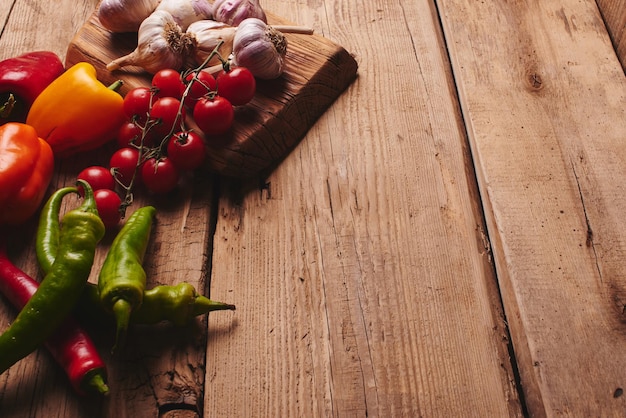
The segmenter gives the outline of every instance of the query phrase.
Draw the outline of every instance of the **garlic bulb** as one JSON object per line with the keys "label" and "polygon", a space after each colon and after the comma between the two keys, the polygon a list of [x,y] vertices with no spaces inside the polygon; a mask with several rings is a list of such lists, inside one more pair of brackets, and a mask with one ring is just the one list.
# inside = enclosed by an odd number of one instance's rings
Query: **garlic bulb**
{"label": "garlic bulb", "polygon": [[258,0],[215,0],[213,7],[213,19],[220,22],[223,22],[231,26],[238,26],[245,18],[257,18],[267,23],[267,19],[264,11],[261,7]]}
{"label": "garlic bulb", "polygon": [[233,42],[233,60],[234,64],[248,68],[255,77],[262,79],[273,79],[278,77],[283,73],[284,61],[287,49],[287,41],[282,33],[268,25],[260,19],[254,18],[249,18],[242,21],[237,28]]}
{"label": "garlic bulb", "polygon": [[156,9],[157,10],[163,10],[169,12],[177,23],[184,32],[191,23],[205,19],[210,19],[212,15],[212,7],[208,0],[162,0]]}
{"label": "garlic bulb", "polygon": [[134,51],[109,63],[106,68],[111,71],[127,66],[138,66],[152,74],[167,68],[177,69],[181,68],[189,52],[194,48],[193,39],[187,34],[183,32],[170,13],[162,10],[157,10],[144,20],[138,31],[138,45]]}
{"label": "garlic bulb", "polygon": [[157,7],[160,0],[102,0],[98,7],[97,16],[101,24],[104,28],[116,33],[137,32],[141,24]]}
{"label": "garlic bulb", "polygon": [[[212,20],[202,20],[191,24],[186,32],[194,38],[196,47],[192,56],[197,64],[202,64],[215,49],[219,43],[223,41],[223,43],[219,50],[220,54],[225,60],[232,51],[233,41],[237,28],[230,26],[225,23],[219,22]],[[217,55],[208,62],[209,65],[219,64],[220,61]]]}

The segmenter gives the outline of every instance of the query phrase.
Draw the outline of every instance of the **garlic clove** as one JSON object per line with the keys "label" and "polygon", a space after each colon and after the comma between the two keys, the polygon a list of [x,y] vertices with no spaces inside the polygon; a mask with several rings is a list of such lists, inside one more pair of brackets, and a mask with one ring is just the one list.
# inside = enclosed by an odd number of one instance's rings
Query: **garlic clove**
{"label": "garlic clove", "polygon": [[138,44],[136,49],[129,54],[113,61],[106,66],[107,70],[112,71],[128,66],[137,66],[152,74],[167,68],[180,69],[185,61],[187,56],[195,47],[194,40],[187,34],[183,32],[170,13],[163,10],[157,10],[143,21],[138,31]]}
{"label": "garlic clove", "polygon": [[114,33],[137,32],[141,24],[158,6],[160,0],[101,0],[96,13],[99,20],[102,26]]}
{"label": "garlic clove", "polygon": [[184,32],[186,31],[189,25],[197,21],[211,18],[213,9],[208,0],[162,0],[156,9],[157,10],[163,10],[169,12]]}
{"label": "garlic clove", "polygon": [[268,25],[260,19],[254,18],[249,18],[242,21],[237,28],[233,41],[233,60],[234,64],[248,68],[255,77],[262,79],[274,79],[279,77],[283,72],[285,59],[287,48],[287,40],[281,32]]}
{"label": "garlic clove", "polygon": [[[224,60],[232,51],[233,41],[237,28],[230,26],[225,23],[212,20],[202,20],[191,24],[187,30],[187,33],[194,37],[195,43],[195,49],[193,53],[193,58],[197,64],[202,64],[216,48],[220,42],[223,42],[218,51]],[[220,60],[218,56],[214,56],[207,64],[212,65],[219,64]]]}
{"label": "garlic clove", "polygon": [[266,15],[259,2],[259,0],[216,0],[213,5],[213,19],[217,21],[226,23],[231,26],[238,26],[245,18],[257,18],[267,23]]}

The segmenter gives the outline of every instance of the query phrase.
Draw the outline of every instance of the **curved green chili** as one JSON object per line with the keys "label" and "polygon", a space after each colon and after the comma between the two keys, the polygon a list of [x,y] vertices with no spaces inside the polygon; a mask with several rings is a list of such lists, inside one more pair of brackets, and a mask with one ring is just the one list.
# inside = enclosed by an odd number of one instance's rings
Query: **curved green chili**
{"label": "curved green chili", "polygon": [[123,345],[131,313],[141,305],[146,284],[146,274],[142,264],[149,240],[156,209],[152,206],[146,206],[136,210],[127,220],[113,241],[101,268],[98,281],[98,289],[101,302],[105,309],[113,313],[116,319],[116,342],[114,348]]}
{"label": "curved green chili", "polygon": [[131,317],[131,322],[141,324],[154,324],[163,321],[169,321],[178,326],[182,326],[188,323],[195,317],[212,311],[221,310],[234,310],[236,306],[211,300],[208,298],[199,294],[193,285],[185,282],[175,285],[165,285],[157,286],[144,292],[144,298],[142,306]]}
{"label": "curved green chili", "polygon": [[14,321],[0,336],[0,374],[39,347],[60,325],[70,313],[81,296],[91,271],[98,242],[104,237],[105,228],[98,214],[92,190],[88,183],[78,180],[85,189],[85,197],[81,206],[68,212],[63,218],[57,254],[54,262],[35,293],[20,312]]}
{"label": "curved green chili", "polygon": [[[130,324],[141,325],[149,325],[161,322],[170,322],[177,326],[182,326],[189,323],[195,317],[219,310],[236,310],[235,305],[214,301],[198,293],[195,287],[191,283],[184,282],[174,285],[159,285],[144,291],[142,304],[131,313]],[[77,316],[103,327],[111,325],[111,315],[103,309],[97,286],[88,283],[77,306],[79,314]]]}
{"label": "curved green chili", "polygon": [[53,193],[43,207],[40,215],[35,244],[37,260],[42,271],[45,275],[49,272],[55,260],[59,244],[60,231],[61,227],[59,217],[60,209],[63,198],[70,193],[77,192],[77,187],[64,187]]}

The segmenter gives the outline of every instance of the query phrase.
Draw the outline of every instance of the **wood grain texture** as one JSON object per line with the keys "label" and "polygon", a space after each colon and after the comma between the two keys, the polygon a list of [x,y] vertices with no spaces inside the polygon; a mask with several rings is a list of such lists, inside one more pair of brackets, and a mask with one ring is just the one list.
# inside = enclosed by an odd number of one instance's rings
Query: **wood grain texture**
{"label": "wood grain texture", "polygon": [[413,417],[422,416],[521,416],[521,410],[507,349],[507,337],[485,237],[469,155],[436,11],[430,2],[383,2],[307,1],[308,11],[291,2],[272,2],[288,19],[309,25],[353,51],[359,64],[359,78],[315,124],[305,139],[260,186],[222,181],[214,248],[212,292],[229,295],[238,308],[233,320],[213,315],[209,319],[205,416]]}
{"label": "wood grain texture", "polygon": [[[357,67],[356,62],[344,48],[321,36],[286,33],[288,45],[284,75],[274,80],[258,80],[256,96],[247,106],[236,109],[235,124],[229,133],[218,138],[208,138],[207,161],[206,165],[209,170],[223,175],[237,177],[249,177],[272,170],[303,137],[311,125],[356,77]],[[105,68],[108,63],[133,51],[137,45],[137,34],[113,34],[101,27],[95,13],[71,42],[68,49],[66,63],[68,67],[78,62],[88,61],[96,67],[98,78],[108,84],[120,78],[125,82],[122,93],[136,86],[150,85],[150,75],[136,67],[110,72]],[[270,14],[268,18],[270,23],[292,25],[292,23]],[[190,126],[195,126],[189,117]]]}
{"label": "wood grain texture", "polygon": [[626,70],[626,0],[597,0],[596,2],[607,26],[608,31],[619,59],[624,69]]}
{"label": "wood grain texture", "polygon": [[[0,417],[289,417],[624,416],[626,375],[624,307],[626,303],[625,258],[626,95],[625,78],[607,30],[607,13],[622,16],[613,2],[587,0],[478,2],[469,0],[410,1],[262,0],[265,9],[282,19],[313,27],[318,35],[350,52],[358,65],[359,76],[330,106],[272,172],[243,180],[202,174],[186,180],[186,187],[162,200],[139,193],[135,205],[151,202],[158,206],[158,221],[146,260],[150,285],[188,280],[215,299],[237,304],[237,311],[216,313],[186,329],[136,327],[124,355],[113,358],[106,352],[110,339],[106,332],[96,336],[110,367],[111,398],[78,398],[45,350],[39,350],[0,376]],[[95,0],[0,0],[0,58],[46,48],[64,56],[72,39],[95,10]],[[11,258],[30,274],[39,277],[32,242],[36,226],[32,222],[11,236]],[[79,165],[105,162],[106,150],[59,164],[52,187],[72,182]],[[6,304],[0,302],[0,331],[15,315]],[[101,263],[111,235],[106,237],[95,263]]]}
{"label": "wood grain texture", "polygon": [[520,370],[522,386],[531,416],[623,416],[626,400],[622,394],[626,379],[624,311],[624,252],[626,240],[624,177],[626,173],[626,81],[594,1],[475,2],[458,0],[438,1],[472,149],[502,294]]}

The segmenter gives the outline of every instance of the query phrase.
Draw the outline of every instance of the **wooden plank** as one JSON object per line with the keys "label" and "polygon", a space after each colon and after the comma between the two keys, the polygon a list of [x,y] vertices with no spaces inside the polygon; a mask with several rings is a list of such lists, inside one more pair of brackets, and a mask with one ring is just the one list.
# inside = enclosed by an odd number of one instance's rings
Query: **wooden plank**
{"label": "wooden plank", "polygon": [[87,0],[79,1],[61,0],[55,1],[53,6],[47,3],[31,2],[20,0],[2,0],[0,7],[0,14],[3,22],[0,53],[0,59],[12,57],[23,53],[41,49],[49,50],[57,53],[60,57],[64,57],[68,45],[72,38],[95,8],[98,0]]}
{"label": "wooden plank", "polygon": [[526,2],[443,0],[438,2],[468,130],[502,293],[529,412],[533,416],[623,416],[626,405],[623,389],[626,381],[626,330],[624,326],[624,265],[626,242],[624,176],[626,172],[626,80],[594,1],[530,1]]}
{"label": "wooden plank", "polygon": [[212,293],[225,294],[238,306],[233,318],[210,316],[204,416],[381,416],[472,416],[489,417],[522,416],[506,342],[507,336],[485,238],[472,168],[436,10],[431,2],[369,2],[320,0],[307,2],[307,7],[288,1],[266,2],[287,18],[310,26],[354,52],[359,64],[359,78],[316,123],[307,136],[270,176],[255,182],[222,181],[214,246]]}
{"label": "wooden plank", "polygon": [[[286,38],[288,43],[284,75],[275,80],[259,80],[255,96],[251,102],[243,108],[236,109],[235,124],[229,133],[218,138],[207,140],[207,169],[223,175],[238,177],[248,177],[273,169],[304,135],[311,125],[355,78],[357,69],[356,62],[344,48],[320,36],[287,33]],[[95,13],[68,46],[66,63],[68,67],[78,62],[88,61],[96,67],[98,78],[108,84],[120,78],[125,82],[122,93],[136,86],[150,85],[150,75],[133,67],[112,72],[105,68],[108,63],[133,51],[137,44],[136,34],[113,34],[101,27]],[[273,24],[294,24],[268,13],[269,22]],[[190,127],[194,122],[189,118]]]}
{"label": "wooden plank", "polygon": [[608,31],[610,35],[615,49],[623,68],[626,70],[626,0],[597,0],[598,6],[607,26]]}
{"label": "wooden plank", "polygon": [[[115,357],[109,355],[111,340],[106,332],[94,335],[108,364],[110,396],[105,399],[77,396],[71,389],[63,373],[43,349],[21,361],[0,377],[0,409],[2,417],[45,416],[99,417],[140,416],[199,416],[203,399],[206,328],[206,317],[189,327],[176,330],[167,326],[156,328],[133,328],[127,349]],[[186,281],[194,285],[201,293],[207,293],[214,176],[206,175],[187,178],[175,193],[158,199],[138,191],[128,213],[140,206],[149,203],[157,207],[157,221],[145,261],[149,287],[159,284],[173,284]],[[95,8],[95,2],[58,2],[55,7],[43,10],[34,3],[17,1],[0,40],[0,53],[7,57],[37,49],[51,50],[63,57],[71,39]],[[32,222],[21,229],[11,240],[11,257],[18,266],[34,277],[40,277],[33,249],[33,240],[36,224]],[[70,160],[57,162],[56,173],[50,188],[71,184],[80,169],[89,165],[105,163],[113,149],[105,149]],[[95,281],[98,267],[102,262],[114,234],[109,232],[99,249],[90,281]],[[1,329],[15,316],[15,312],[4,303],[0,305]],[[64,206],[66,211],[74,202],[70,199]]]}

